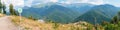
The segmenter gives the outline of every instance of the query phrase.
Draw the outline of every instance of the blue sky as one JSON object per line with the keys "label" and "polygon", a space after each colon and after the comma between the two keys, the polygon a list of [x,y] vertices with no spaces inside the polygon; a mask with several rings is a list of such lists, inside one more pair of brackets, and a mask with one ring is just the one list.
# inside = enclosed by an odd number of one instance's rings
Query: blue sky
{"label": "blue sky", "polygon": [[117,7],[120,7],[120,0],[2,0],[2,2],[3,2],[7,5],[5,6],[9,6],[10,3],[14,4],[15,7],[23,7],[25,6],[32,7],[30,6],[36,4],[49,3],[49,2],[58,3],[56,2],[61,3],[69,4],[76,3],[88,3],[98,5],[105,4],[109,4],[113,5]]}

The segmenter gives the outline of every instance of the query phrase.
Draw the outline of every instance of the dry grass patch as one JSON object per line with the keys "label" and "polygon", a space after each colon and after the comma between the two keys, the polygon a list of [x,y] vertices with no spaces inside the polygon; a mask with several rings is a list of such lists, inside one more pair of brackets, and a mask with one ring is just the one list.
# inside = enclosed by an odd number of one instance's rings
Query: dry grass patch
{"label": "dry grass patch", "polygon": [[29,19],[22,17],[22,19],[21,21],[19,16],[11,16],[12,21],[17,25],[22,27],[23,29],[32,30],[82,30],[86,28],[84,28],[85,26],[78,25],[72,24],[66,24],[54,23],[43,23]]}
{"label": "dry grass patch", "polygon": [[5,16],[5,14],[0,14],[0,18],[1,17]]}

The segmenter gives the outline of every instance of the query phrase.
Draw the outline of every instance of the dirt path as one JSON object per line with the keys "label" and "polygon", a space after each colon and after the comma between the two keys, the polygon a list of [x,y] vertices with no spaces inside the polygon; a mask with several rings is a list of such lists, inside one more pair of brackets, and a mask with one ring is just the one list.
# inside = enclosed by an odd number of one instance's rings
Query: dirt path
{"label": "dirt path", "polygon": [[10,19],[9,16],[3,16],[5,17],[0,17],[0,30],[19,30],[18,27],[13,24]]}

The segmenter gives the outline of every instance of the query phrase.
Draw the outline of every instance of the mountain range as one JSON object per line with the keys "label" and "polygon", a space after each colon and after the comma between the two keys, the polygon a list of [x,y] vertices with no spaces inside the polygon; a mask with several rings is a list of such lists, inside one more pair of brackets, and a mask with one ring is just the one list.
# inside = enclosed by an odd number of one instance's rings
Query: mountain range
{"label": "mountain range", "polygon": [[118,8],[108,4],[103,4],[105,5],[100,5],[92,7],[90,10],[90,11],[87,12],[77,18],[76,17],[76,21],[83,20],[91,23],[95,23],[96,20],[96,23],[101,23],[102,21],[106,21],[110,22],[115,15],[118,15],[116,14],[120,11],[119,10]]}
{"label": "mountain range", "polygon": [[23,9],[23,14],[22,12],[23,16],[27,17],[32,16],[35,18],[40,19],[49,19],[56,22],[62,23],[66,23],[74,21],[74,19],[80,15],[80,13],[78,13],[78,12],[68,8],[58,5],[50,5],[52,6],[47,6],[40,8],[35,8],[31,7],[26,9]]}
{"label": "mountain range", "polygon": [[100,5],[96,5],[84,3],[68,4],[63,4],[57,3],[53,4],[55,3],[50,4],[48,3],[49,4],[44,4],[40,5],[42,4],[35,5],[31,7],[24,7],[23,10],[22,16],[26,17],[33,16],[33,18],[40,19],[47,19],[60,23],[71,23],[81,21],[83,20],[91,23],[94,23],[94,20],[97,20],[98,23],[102,23],[100,22],[104,20],[105,21],[110,21],[112,17],[113,17],[119,12],[118,8],[119,9],[118,7],[114,7],[114,6],[108,4]]}

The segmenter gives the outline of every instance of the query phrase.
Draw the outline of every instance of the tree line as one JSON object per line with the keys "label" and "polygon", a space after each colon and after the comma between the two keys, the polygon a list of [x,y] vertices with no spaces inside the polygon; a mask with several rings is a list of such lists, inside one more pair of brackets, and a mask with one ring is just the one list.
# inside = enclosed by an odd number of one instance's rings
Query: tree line
{"label": "tree line", "polygon": [[[6,8],[6,5],[4,2],[3,4],[1,0],[0,1],[0,13],[6,14],[7,12],[7,10],[5,9],[8,8],[7,6]],[[9,4],[9,11],[10,15],[18,15],[16,9],[15,11],[14,7],[12,3],[10,4]]]}

